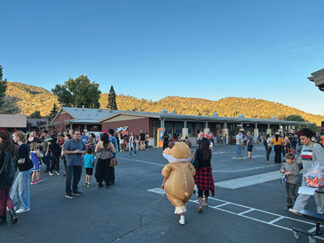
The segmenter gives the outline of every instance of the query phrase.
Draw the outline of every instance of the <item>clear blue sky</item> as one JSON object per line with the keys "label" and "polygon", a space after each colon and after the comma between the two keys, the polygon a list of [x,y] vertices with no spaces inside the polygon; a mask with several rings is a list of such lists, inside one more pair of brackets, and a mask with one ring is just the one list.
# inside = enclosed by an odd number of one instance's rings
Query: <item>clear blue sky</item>
{"label": "clear blue sky", "polygon": [[83,73],[99,84],[102,92],[107,92],[113,83],[117,94],[128,94],[136,97],[156,100],[168,96],[199,97],[215,100],[230,96],[262,98],[292,106],[316,114],[324,114],[324,92],[320,92],[307,78],[313,72],[324,67],[324,48],[323,15],[324,1],[274,0],[269,1],[253,0],[122,0],[67,0],[61,1],[55,0],[23,1],[2,0],[0,6],[0,63],[4,68],[4,76],[10,81],[16,81],[43,87],[49,90],[59,83],[63,83],[70,77],[75,78]]}

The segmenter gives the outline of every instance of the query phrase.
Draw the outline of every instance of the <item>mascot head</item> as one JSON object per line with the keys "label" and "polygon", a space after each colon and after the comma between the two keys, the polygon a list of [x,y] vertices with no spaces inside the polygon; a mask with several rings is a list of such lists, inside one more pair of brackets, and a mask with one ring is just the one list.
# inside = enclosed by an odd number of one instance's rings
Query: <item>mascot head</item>
{"label": "mascot head", "polygon": [[188,145],[183,142],[176,142],[174,143],[170,143],[168,148],[166,148],[163,152],[163,157],[169,161],[169,163],[180,162],[189,162],[191,158],[191,152],[188,146]]}

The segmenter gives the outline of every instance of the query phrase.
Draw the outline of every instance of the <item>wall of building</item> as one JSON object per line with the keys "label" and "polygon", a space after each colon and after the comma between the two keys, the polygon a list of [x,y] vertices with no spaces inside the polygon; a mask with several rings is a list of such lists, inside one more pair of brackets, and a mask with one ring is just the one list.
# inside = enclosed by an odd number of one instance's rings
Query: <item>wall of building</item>
{"label": "wall of building", "polygon": [[145,134],[146,132],[150,133],[150,123],[149,118],[141,118],[143,119],[126,120],[122,121],[104,122],[102,124],[102,128],[103,130],[107,130],[110,128],[114,129],[114,130],[120,127],[127,126],[129,131],[132,132],[134,132],[137,136],[140,132],[141,129]]}

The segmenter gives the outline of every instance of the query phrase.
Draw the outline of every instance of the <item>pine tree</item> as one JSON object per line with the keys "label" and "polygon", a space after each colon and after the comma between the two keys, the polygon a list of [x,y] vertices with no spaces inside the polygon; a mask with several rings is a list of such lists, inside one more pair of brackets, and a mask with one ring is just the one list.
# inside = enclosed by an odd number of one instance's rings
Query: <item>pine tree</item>
{"label": "pine tree", "polygon": [[4,98],[6,95],[7,83],[6,78],[4,81],[3,78],[3,69],[1,65],[0,66],[0,110],[2,110],[4,102]]}
{"label": "pine tree", "polygon": [[108,97],[108,103],[106,107],[108,109],[113,110],[117,110],[116,95],[115,91],[113,87],[114,86],[111,86]]}
{"label": "pine tree", "polygon": [[57,113],[57,107],[55,102],[53,106],[53,107],[48,117],[49,117],[49,120],[52,121],[56,115]]}

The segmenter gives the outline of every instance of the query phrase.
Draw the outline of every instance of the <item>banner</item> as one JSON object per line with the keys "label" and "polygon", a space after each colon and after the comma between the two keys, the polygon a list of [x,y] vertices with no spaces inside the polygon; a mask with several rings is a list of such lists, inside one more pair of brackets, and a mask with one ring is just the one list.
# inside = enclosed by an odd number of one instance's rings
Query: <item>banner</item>
{"label": "banner", "polygon": [[163,147],[163,137],[165,129],[163,128],[158,128],[157,131],[157,146],[161,148]]}

